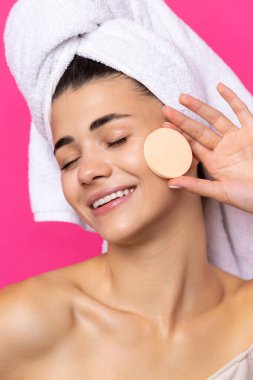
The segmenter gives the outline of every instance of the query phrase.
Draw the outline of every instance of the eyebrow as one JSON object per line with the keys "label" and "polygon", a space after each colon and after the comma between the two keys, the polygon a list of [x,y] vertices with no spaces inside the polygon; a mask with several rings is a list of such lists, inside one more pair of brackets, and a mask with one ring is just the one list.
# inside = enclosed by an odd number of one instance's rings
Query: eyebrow
{"label": "eyebrow", "polygon": [[[98,118],[91,123],[89,127],[89,131],[91,132],[110,122],[114,120],[117,120],[122,118],[131,117],[132,115],[127,114],[123,114],[111,113]],[[68,136],[64,136],[57,141],[54,147],[54,155],[56,154],[57,150],[64,146],[65,145],[75,142],[75,140],[72,136],[66,135]]]}

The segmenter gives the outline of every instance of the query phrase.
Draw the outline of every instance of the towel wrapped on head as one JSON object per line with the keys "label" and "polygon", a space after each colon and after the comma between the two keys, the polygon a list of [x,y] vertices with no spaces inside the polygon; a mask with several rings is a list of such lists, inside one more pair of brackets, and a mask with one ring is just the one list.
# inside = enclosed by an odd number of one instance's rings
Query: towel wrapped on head
{"label": "towel wrapped on head", "polygon": [[[178,97],[182,92],[191,94],[223,112],[227,117],[239,127],[237,118],[227,103],[221,98],[216,89],[217,83],[221,81],[233,89],[249,108],[253,109],[253,98],[235,74],[213,50],[161,0],[145,0],[141,2],[133,0],[47,0],[18,0],[13,7],[7,20],[4,36],[7,64],[28,104],[31,114],[31,122],[29,152],[29,188],[31,205],[35,221],[62,221],[76,223],[88,231],[95,232],[91,227],[84,223],[76,212],[67,202],[62,191],[60,170],[54,155],[50,119],[52,96],[61,77],[73,59],[77,55],[95,60],[124,73],[143,84],[164,104],[168,104],[214,130],[214,128],[178,102]],[[253,278],[253,215],[211,199],[204,199],[203,206],[206,231],[208,261],[222,269],[246,279]],[[203,166],[203,178],[212,179]],[[107,248],[107,242],[103,241],[102,254]]]}

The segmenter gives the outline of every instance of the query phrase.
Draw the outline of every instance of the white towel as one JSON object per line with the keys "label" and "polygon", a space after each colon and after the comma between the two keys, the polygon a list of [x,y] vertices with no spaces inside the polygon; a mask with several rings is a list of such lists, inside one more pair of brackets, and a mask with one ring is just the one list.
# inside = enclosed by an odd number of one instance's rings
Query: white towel
{"label": "white towel", "polygon": [[[249,107],[253,110],[253,98],[235,74],[213,50],[161,0],[33,0],[19,0],[12,8],[7,21],[4,36],[7,63],[16,81],[28,104],[31,114],[31,131],[29,149],[29,188],[31,205],[35,221],[62,221],[75,223],[90,231],[96,232],[83,222],[64,197],[60,181],[60,171],[53,153],[52,137],[49,122],[51,99],[57,84],[75,54],[101,62],[141,82],[163,102],[198,120],[204,121],[180,104],[177,99],[182,92],[188,93],[200,99],[221,111],[240,128],[239,123],[234,113],[216,90],[217,83],[221,81],[233,89]],[[205,199],[203,207],[207,237],[207,253],[209,262],[231,273],[246,279],[253,278],[253,215],[210,199]],[[102,254],[107,250],[107,242],[103,241]],[[204,168],[205,178],[211,178]],[[204,122],[210,129],[214,128]]]}

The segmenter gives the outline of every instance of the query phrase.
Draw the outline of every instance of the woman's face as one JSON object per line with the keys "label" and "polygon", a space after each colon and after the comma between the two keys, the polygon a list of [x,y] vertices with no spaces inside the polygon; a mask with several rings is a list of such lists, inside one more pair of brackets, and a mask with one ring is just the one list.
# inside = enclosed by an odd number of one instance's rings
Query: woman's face
{"label": "woman's face", "polygon": [[[72,161],[74,162],[61,171],[62,190],[67,200],[80,216],[83,221],[93,227],[106,240],[116,242],[127,240],[128,242],[142,232],[148,233],[149,229],[161,218],[169,217],[170,210],[180,198],[178,191],[168,189],[167,180],[158,176],[151,171],[145,162],[143,150],[145,138],[154,130],[161,127],[162,123],[166,120],[161,110],[163,105],[159,100],[139,95],[131,82],[121,77],[97,80],[83,86],[77,90],[69,89],[52,103],[51,124],[54,144],[64,136],[71,136],[74,141],[60,147],[55,153],[60,169]],[[127,198],[116,206],[98,215],[90,204],[90,198],[97,193],[114,187],[135,188],[134,192]],[[126,114],[130,116],[118,118],[90,130],[90,124],[99,118],[109,114]],[[119,144],[109,145],[119,140]],[[193,173],[191,168],[186,175]]]}

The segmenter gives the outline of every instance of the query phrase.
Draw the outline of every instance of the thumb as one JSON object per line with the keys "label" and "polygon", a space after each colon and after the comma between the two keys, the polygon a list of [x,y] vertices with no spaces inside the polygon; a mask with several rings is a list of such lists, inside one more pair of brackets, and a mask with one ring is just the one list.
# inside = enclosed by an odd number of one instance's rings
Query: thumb
{"label": "thumb", "polygon": [[183,188],[193,193],[202,196],[212,198],[220,202],[222,202],[224,198],[224,195],[222,189],[221,183],[218,182],[220,181],[215,181],[204,179],[202,179],[190,176],[181,176],[183,177],[178,177],[175,179],[170,180],[168,183],[168,187],[173,186],[180,186],[178,187]]}

